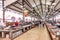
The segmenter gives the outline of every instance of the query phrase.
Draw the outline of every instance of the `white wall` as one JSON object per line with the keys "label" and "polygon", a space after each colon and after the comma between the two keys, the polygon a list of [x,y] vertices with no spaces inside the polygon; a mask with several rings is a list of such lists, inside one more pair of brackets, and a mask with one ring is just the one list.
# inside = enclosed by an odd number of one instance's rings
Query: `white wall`
{"label": "white wall", "polygon": [[11,11],[10,13],[10,11],[6,11],[5,14],[5,19],[10,19],[5,21],[12,21],[11,18],[11,17],[15,17],[15,21],[19,21],[18,20],[20,17],[22,21],[23,17],[23,15],[22,14],[18,14],[16,11],[16,13]]}

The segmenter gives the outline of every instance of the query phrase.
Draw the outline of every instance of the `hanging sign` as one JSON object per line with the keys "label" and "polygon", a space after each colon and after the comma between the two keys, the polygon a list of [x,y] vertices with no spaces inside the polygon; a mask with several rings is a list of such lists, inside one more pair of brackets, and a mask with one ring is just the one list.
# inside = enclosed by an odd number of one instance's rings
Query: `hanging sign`
{"label": "hanging sign", "polygon": [[24,16],[27,17],[28,15],[28,10],[24,10]]}

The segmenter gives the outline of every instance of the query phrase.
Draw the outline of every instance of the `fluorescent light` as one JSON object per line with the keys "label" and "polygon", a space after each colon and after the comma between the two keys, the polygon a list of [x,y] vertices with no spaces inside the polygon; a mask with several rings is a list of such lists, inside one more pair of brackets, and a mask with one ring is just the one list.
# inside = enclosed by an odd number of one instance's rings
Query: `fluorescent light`
{"label": "fluorescent light", "polygon": [[39,5],[39,3],[35,4],[38,5]]}
{"label": "fluorescent light", "polygon": [[46,3],[47,5],[51,5],[51,3]]}
{"label": "fluorescent light", "polygon": [[23,8],[23,6],[20,7]]}
{"label": "fluorescent light", "polygon": [[56,3],[51,4],[54,5],[56,5]]}
{"label": "fluorescent light", "polygon": [[36,7],[35,3],[33,6],[32,4],[32,7]]}

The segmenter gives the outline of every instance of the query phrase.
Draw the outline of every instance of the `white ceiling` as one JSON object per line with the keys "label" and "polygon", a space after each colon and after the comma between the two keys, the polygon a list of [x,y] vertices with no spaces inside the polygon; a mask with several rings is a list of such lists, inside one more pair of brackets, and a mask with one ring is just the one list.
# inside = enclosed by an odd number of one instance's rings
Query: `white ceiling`
{"label": "white ceiling", "polygon": [[5,7],[8,5],[9,5],[14,2],[18,0],[6,0],[4,1]]}

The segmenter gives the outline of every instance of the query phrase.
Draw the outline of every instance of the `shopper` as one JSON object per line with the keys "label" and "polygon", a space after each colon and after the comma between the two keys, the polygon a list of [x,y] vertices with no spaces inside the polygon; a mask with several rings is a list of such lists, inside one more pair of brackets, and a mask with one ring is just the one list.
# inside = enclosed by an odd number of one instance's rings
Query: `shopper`
{"label": "shopper", "polygon": [[45,24],[44,23],[43,21],[43,28]]}
{"label": "shopper", "polygon": [[16,27],[18,27],[18,21],[16,21],[15,24]]}
{"label": "shopper", "polygon": [[42,23],[43,28],[45,24],[43,20]]}
{"label": "shopper", "polygon": [[41,21],[39,21],[39,29],[41,26]]}

